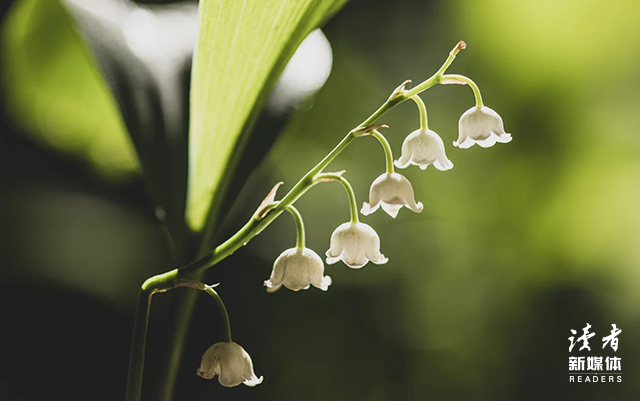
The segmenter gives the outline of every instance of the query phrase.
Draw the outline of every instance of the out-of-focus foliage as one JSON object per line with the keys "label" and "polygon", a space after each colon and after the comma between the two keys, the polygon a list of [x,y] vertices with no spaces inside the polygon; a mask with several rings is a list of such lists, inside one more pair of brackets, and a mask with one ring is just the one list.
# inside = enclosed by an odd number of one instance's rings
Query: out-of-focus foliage
{"label": "out-of-focus foliage", "polygon": [[303,39],[319,24],[337,11],[346,0],[294,1],[281,0],[232,2],[217,0],[204,0],[200,4],[201,26],[194,62],[191,97],[189,182],[186,215],[189,226],[195,231],[202,231],[213,202],[222,201],[214,195],[230,176],[229,164],[234,165],[238,160],[231,160],[235,150],[247,136],[242,133],[252,125],[259,109],[287,62]]}
{"label": "out-of-focus foliage", "polygon": [[117,108],[91,56],[73,26],[73,22],[58,1],[23,0],[15,3],[2,25],[2,79],[7,107],[20,124],[32,137],[57,149],[87,160],[103,175],[111,177],[123,177],[137,170],[137,159]]}
{"label": "out-of-focus foliage", "polygon": [[159,219],[164,222],[176,244],[183,243],[188,235],[184,220],[188,158],[187,151],[189,103],[189,78],[192,57],[198,30],[198,12],[196,3],[187,2],[170,5],[140,5],[134,2],[107,0],[61,0],[74,20],[76,29],[80,32],[97,63],[116,101],[130,137],[135,147],[146,184],[157,208]]}

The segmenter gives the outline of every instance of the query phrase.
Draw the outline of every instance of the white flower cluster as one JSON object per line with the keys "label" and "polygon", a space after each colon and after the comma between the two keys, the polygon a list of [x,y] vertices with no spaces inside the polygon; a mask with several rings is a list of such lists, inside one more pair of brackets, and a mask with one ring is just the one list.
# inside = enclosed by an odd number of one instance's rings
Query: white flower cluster
{"label": "white flower cluster", "polygon": [[[443,140],[436,132],[428,129],[426,109],[420,98],[411,96],[421,111],[421,128],[408,135],[403,142],[401,156],[394,163],[391,149],[385,137],[376,130],[379,126],[358,127],[356,137],[370,135],[376,137],[384,148],[388,170],[376,178],[370,186],[368,202],[364,202],[360,212],[367,217],[380,208],[394,219],[404,206],[417,214],[423,210],[423,204],[416,201],[412,185],[406,177],[394,171],[394,166],[401,169],[414,165],[424,170],[430,165],[441,171],[450,170],[454,165],[447,157]],[[340,261],[354,269],[362,268],[370,261],[375,264],[385,264],[389,260],[380,252],[380,238],[372,227],[359,221],[354,192],[349,183],[342,177],[342,173],[327,173],[314,177],[314,182],[332,180],[341,182],[347,190],[351,207],[351,221],[341,224],[332,232],[329,248],[326,252],[326,264],[334,264]],[[305,290],[313,286],[325,292],[332,283],[331,277],[324,274],[325,267],[323,261],[317,253],[304,246],[304,227],[301,216],[293,206],[289,204],[288,209],[295,218],[298,229],[298,241],[296,247],[285,250],[276,259],[269,279],[264,281],[264,285],[271,294],[283,286],[294,291]],[[499,143],[511,142],[511,135],[505,132],[502,119],[495,111],[483,105],[479,90],[474,82],[463,76],[447,76],[442,78],[441,83],[465,83],[471,85],[476,97],[476,106],[465,112],[459,120],[459,136],[453,145],[462,149],[470,148],[477,143],[480,147],[487,148]],[[232,387],[243,383],[248,386],[255,386],[263,381],[254,374],[251,358],[242,347],[231,341],[229,336],[227,342],[213,344],[204,354],[198,374],[208,380],[218,375],[221,386]],[[274,205],[276,186],[262,204]],[[404,84],[395,91],[394,95],[404,93]],[[464,43],[460,42],[454,51],[464,48]]]}

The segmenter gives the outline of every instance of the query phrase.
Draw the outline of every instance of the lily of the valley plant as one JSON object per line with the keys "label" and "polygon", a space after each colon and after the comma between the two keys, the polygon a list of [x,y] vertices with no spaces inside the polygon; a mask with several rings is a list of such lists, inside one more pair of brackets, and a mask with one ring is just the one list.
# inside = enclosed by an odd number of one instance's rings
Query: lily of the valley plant
{"label": "lily of the valley plant", "polygon": [[[389,260],[381,253],[379,236],[372,227],[359,221],[358,208],[355,194],[343,171],[331,173],[323,171],[344,149],[358,138],[373,137],[383,146],[387,169],[371,184],[368,202],[363,203],[361,213],[366,216],[381,209],[394,219],[403,206],[416,213],[423,211],[423,203],[416,201],[412,185],[406,177],[396,172],[395,168],[403,169],[413,164],[424,170],[430,165],[441,171],[450,170],[454,165],[447,157],[443,140],[428,125],[426,107],[418,94],[437,84],[466,84],[472,89],[476,104],[462,115],[459,121],[459,137],[452,145],[465,149],[477,144],[483,148],[511,141],[511,135],[505,132],[502,119],[495,111],[484,105],[478,86],[466,76],[444,74],[459,52],[467,46],[461,40],[453,49],[444,63],[436,73],[413,88],[408,90],[409,80],[402,83],[381,106],[358,126],[353,129],[314,167],[303,176],[280,200],[276,200],[276,191],[281,183],[277,184],[258,208],[252,217],[240,230],[201,259],[163,274],[149,278],[142,286],[131,355],[128,388],[129,401],[138,399],[141,385],[148,312],[152,294],[180,287],[187,287],[205,292],[215,299],[222,312],[226,336],[205,351],[197,374],[206,379],[217,377],[222,386],[231,387],[240,385],[255,386],[264,380],[255,374],[252,360],[243,347],[232,341],[229,318],[224,303],[213,287],[199,282],[197,278],[202,272],[223,260],[260,233],[285,211],[291,214],[297,228],[297,239],[294,247],[286,250],[275,260],[270,277],[263,282],[267,292],[274,292],[284,287],[292,291],[306,290],[312,286],[326,292],[332,283],[331,277],[325,274],[324,261],[317,253],[305,246],[305,229],[302,217],[293,204],[314,185],[330,182],[339,182],[347,192],[351,219],[337,227],[331,236],[326,254],[326,264],[334,264],[340,261],[354,269],[362,268],[370,261],[375,264],[385,264]],[[394,162],[391,147],[381,131],[387,125],[374,125],[387,111],[410,98],[418,107],[420,118],[419,128],[408,135],[404,141],[400,158]]]}

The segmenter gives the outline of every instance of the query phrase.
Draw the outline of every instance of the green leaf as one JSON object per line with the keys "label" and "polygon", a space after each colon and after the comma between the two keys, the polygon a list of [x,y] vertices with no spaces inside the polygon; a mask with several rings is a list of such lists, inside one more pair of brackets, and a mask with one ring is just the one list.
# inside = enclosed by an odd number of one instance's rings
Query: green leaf
{"label": "green leaf", "polygon": [[71,18],[57,1],[22,0],[14,2],[2,25],[2,74],[4,94],[9,113],[21,128],[35,140],[88,162],[101,174],[113,178],[126,176],[138,169],[136,156],[117,108],[99,71],[74,28]]}
{"label": "green leaf", "polygon": [[200,4],[200,31],[195,54],[191,86],[190,134],[189,143],[190,163],[186,218],[191,229],[197,232],[204,230],[208,215],[215,215],[216,206],[222,201],[221,196],[215,196],[226,186],[245,143],[249,131],[267,95],[287,62],[307,34],[338,10],[347,0],[244,0],[240,1],[202,0]]}

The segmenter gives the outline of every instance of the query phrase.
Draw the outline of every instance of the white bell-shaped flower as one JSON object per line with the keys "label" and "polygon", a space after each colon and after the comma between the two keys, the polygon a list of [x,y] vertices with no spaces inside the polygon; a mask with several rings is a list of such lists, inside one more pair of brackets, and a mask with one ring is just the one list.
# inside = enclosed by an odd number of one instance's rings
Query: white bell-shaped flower
{"label": "white bell-shaped flower", "polygon": [[382,264],[387,263],[388,259],[380,251],[380,240],[378,235],[374,229],[367,224],[348,222],[340,225],[332,234],[330,244],[330,249],[326,252],[327,260],[327,264],[333,264],[341,260],[348,266],[352,268],[361,268],[370,261],[376,264]]}
{"label": "white bell-shaped flower", "polygon": [[414,192],[411,183],[402,174],[395,173],[386,173],[379,176],[372,184],[370,188],[369,203],[365,202],[361,210],[362,214],[368,215],[374,212],[380,207],[393,218],[397,216],[399,209],[404,206],[417,213],[422,212],[423,206],[421,202],[416,202],[414,198]]}
{"label": "white bell-shaped flower", "polygon": [[286,288],[296,291],[303,289],[308,289],[311,285],[326,292],[332,281],[330,276],[324,276],[324,264],[320,257],[312,249],[295,247],[285,251],[278,257],[274,263],[270,279],[265,281],[264,284],[267,288],[267,292],[276,292],[283,284]]}
{"label": "white bell-shaped flower", "polygon": [[476,143],[480,146],[486,148],[493,146],[496,142],[503,143],[509,143],[512,139],[511,134],[505,132],[502,118],[492,109],[483,105],[482,107],[473,107],[465,112],[461,117],[459,121],[459,135],[458,140],[453,143],[453,145],[463,149],[471,147]]}
{"label": "white bell-shaped flower", "polygon": [[431,164],[440,171],[445,171],[453,168],[453,163],[447,158],[443,141],[438,134],[431,130],[427,129],[418,129],[406,137],[403,143],[401,157],[394,163],[397,168],[407,168],[409,164],[419,166],[423,171]]}
{"label": "white bell-shaped flower", "polygon": [[263,376],[258,378],[254,372],[251,357],[241,346],[234,342],[219,342],[208,348],[202,357],[201,364],[197,372],[200,377],[207,379],[211,379],[217,375],[220,384],[225,387],[234,387],[240,384],[244,384],[252,387],[263,382]]}

